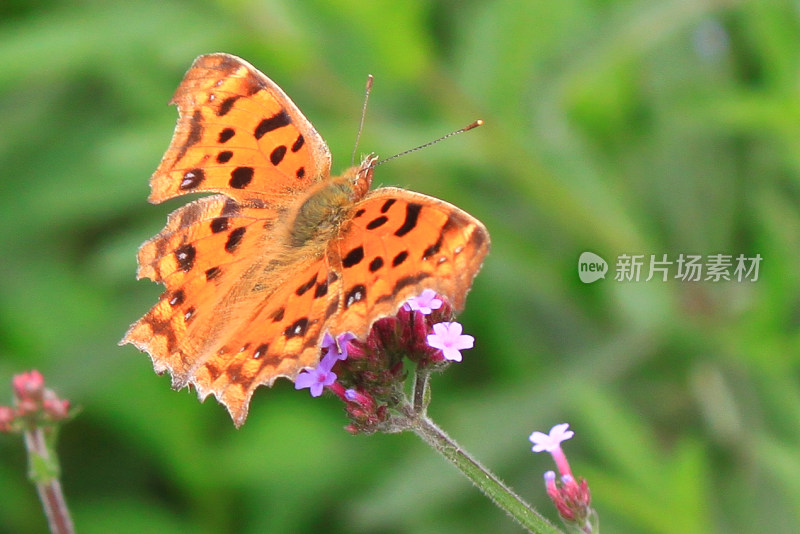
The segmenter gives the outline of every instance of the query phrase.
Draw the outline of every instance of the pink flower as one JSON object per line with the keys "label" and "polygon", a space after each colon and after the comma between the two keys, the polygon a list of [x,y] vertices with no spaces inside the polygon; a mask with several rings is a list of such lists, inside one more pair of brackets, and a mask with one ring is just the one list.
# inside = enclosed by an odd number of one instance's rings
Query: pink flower
{"label": "pink flower", "polygon": [[575,525],[583,532],[590,533],[595,531],[597,519],[595,511],[591,507],[591,496],[586,479],[576,480],[573,476],[565,455],[561,447],[561,443],[573,437],[574,433],[568,429],[569,425],[565,423],[553,426],[549,433],[533,432],[528,439],[535,445],[531,448],[535,452],[550,452],[561,474],[560,480],[557,481],[555,472],[547,471],[544,476],[547,493],[565,522]]}
{"label": "pink flower", "polygon": [[533,452],[540,452],[544,451],[551,452],[560,447],[561,442],[565,441],[573,437],[574,431],[567,430],[570,424],[564,423],[552,427],[548,435],[537,431],[530,435],[529,440],[534,443]]}
{"label": "pink flower", "polygon": [[428,315],[432,313],[432,311],[441,308],[443,303],[441,299],[437,298],[436,292],[430,289],[425,289],[419,296],[409,298],[408,301],[402,307],[407,311],[418,311],[424,315]]}
{"label": "pink flower", "polygon": [[533,452],[541,452],[545,451],[551,453],[555,462],[562,475],[571,474],[571,470],[561,447],[561,443],[573,437],[575,432],[568,430],[569,424],[564,423],[552,427],[548,435],[537,431],[532,433],[528,439],[535,445],[531,448]]}
{"label": "pink flower", "polygon": [[471,349],[474,345],[474,337],[469,335],[462,335],[463,326],[457,322],[443,322],[432,325],[434,333],[427,336],[428,345],[433,348],[441,350],[445,359],[458,362],[462,361],[460,350]]}
{"label": "pink flower", "polygon": [[36,401],[41,399],[44,389],[44,378],[38,370],[22,373],[13,377],[12,382],[14,393],[17,399],[21,401],[26,400]]}
{"label": "pink flower", "polygon": [[337,375],[330,370],[338,360],[337,356],[328,355],[322,359],[316,368],[302,372],[295,378],[295,389],[297,390],[305,388],[309,388],[312,397],[318,397],[322,394],[324,387],[332,385],[336,381]]}

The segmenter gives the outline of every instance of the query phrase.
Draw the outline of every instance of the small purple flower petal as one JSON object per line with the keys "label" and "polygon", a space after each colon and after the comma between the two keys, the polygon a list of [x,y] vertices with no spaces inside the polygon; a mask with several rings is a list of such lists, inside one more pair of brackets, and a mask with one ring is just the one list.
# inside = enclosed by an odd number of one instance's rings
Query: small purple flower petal
{"label": "small purple flower petal", "polygon": [[295,379],[295,389],[297,390],[305,388],[309,388],[312,397],[318,397],[322,394],[324,387],[332,385],[336,381],[337,375],[331,371],[332,368],[339,358],[328,355],[322,359],[316,368],[309,370],[302,371]]}
{"label": "small purple flower petal", "polygon": [[428,345],[433,348],[441,350],[445,359],[459,362],[463,360],[460,351],[474,347],[474,337],[469,335],[462,335],[463,326],[457,322],[444,322],[432,325],[434,333],[427,336]]}
{"label": "small purple flower petal", "polygon": [[425,289],[419,296],[409,298],[408,301],[402,307],[407,311],[419,311],[424,315],[429,315],[434,310],[441,308],[443,303],[441,299],[437,298],[436,292],[430,289]]}
{"label": "small purple flower petal", "polygon": [[334,356],[338,360],[343,360],[347,359],[348,353],[348,345],[350,340],[357,339],[355,335],[349,332],[345,332],[338,336],[338,343],[327,331],[321,344],[321,349],[327,351],[325,356]]}

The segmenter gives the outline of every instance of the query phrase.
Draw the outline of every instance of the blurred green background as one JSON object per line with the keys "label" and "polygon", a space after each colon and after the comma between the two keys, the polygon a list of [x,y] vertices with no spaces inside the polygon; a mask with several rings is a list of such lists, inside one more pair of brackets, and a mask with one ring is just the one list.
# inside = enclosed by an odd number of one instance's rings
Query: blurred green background
{"label": "blurred green background", "polygon": [[[256,393],[247,425],[236,431],[223,407],[170,389],[168,377],[154,375],[148,356],[116,344],[128,326],[155,302],[162,286],[134,279],[136,250],[184,200],[148,205],[148,179],[167,147],[178,112],[166,104],[195,56],[220,50],[242,56],[280,84],[330,143],[337,173],[349,164],[368,72],[376,79],[360,150],[390,155],[482,118],[487,126],[378,168],[375,185],[397,185],[447,199],[485,221],[494,244],[460,319],[478,341],[462,363],[434,378],[431,414],[448,432],[548,516],[558,521],[544,491],[541,473],[553,467],[549,456],[531,454],[528,434],[567,420],[577,435],[564,446],[576,473],[588,478],[604,533],[800,532],[800,7],[794,1],[375,1],[6,1],[0,9],[0,403],[9,403],[12,375],[36,367],[59,393],[83,408],[60,435],[64,487],[79,533],[202,532],[512,533],[521,531],[413,434],[350,436],[339,400],[295,392],[288,381]],[[612,276],[587,286],[577,278],[577,257],[588,249],[613,262],[619,254],[761,254],[758,282],[617,282]],[[21,440],[0,435],[0,532],[26,533],[46,530],[34,488],[28,483]]]}

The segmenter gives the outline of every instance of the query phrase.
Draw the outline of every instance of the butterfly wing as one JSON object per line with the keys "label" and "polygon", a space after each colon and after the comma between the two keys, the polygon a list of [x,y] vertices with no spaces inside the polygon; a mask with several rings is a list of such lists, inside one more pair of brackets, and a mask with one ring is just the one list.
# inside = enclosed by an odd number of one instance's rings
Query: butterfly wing
{"label": "butterfly wing", "polygon": [[179,118],[170,146],[152,177],[150,201],[156,203],[190,192],[221,192],[241,202],[257,199],[264,203],[271,203],[329,177],[330,154],[325,142],[288,96],[273,82],[247,62],[235,56],[220,53],[200,56],[194,62],[170,102],[178,106]]}
{"label": "butterfly wing", "polygon": [[181,387],[192,381],[192,374],[229,329],[239,326],[226,321],[226,316],[253,303],[255,280],[264,275],[262,262],[275,254],[273,230],[286,222],[282,219],[302,191],[329,177],[330,152],[319,134],[279,87],[245,61],[223,53],[197,57],[171,101],[178,105],[180,117],[170,146],[151,179],[151,202],[159,202],[189,192],[219,192],[224,194],[198,199],[172,213],[163,231],[140,247],[138,278],[146,277],[167,286],[158,303],[129,329],[120,344],[131,343],[150,354],[157,372],[171,371],[174,386]]}
{"label": "butterfly wing", "polygon": [[348,331],[363,339],[376,320],[394,314],[407,299],[429,287],[446,298],[457,310],[463,307],[465,297],[489,247],[489,234],[478,220],[452,205],[431,197],[395,188],[381,188],[351,207],[350,219],[331,243],[323,257],[303,262],[293,262],[290,267],[278,269],[270,274],[271,279],[284,281],[269,289],[269,298],[253,303],[230,306],[237,311],[227,320],[240,326],[219,339],[205,358],[196,360],[185,376],[196,386],[201,399],[212,393],[229,411],[237,427],[244,423],[254,389],[261,385],[271,385],[279,376],[294,379],[301,369],[315,366],[319,362],[321,338],[326,331],[336,334]]}
{"label": "butterfly wing", "polygon": [[185,384],[186,374],[199,354],[194,349],[200,340],[209,340],[215,333],[221,318],[217,312],[220,304],[247,272],[255,256],[251,251],[263,249],[263,209],[245,208],[223,195],[214,195],[199,199],[173,212],[162,232],[142,245],[138,257],[138,278],[146,277],[165,285],[166,289],[156,305],[129,329],[120,344],[131,343],[150,354],[157,372],[170,371],[176,385]]}
{"label": "butterfly wing", "polygon": [[367,334],[373,322],[382,317],[393,315],[405,301],[427,289],[432,289],[445,298],[457,311],[463,308],[466,296],[490,246],[489,234],[482,223],[456,206],[432,197],[397,188],[388,187],[372,191],[353,208],[353,217],[330,247],[327,257],[341,261],[340,290],[337,312],[324,327],[336,335],[349,331],[361,338]]}

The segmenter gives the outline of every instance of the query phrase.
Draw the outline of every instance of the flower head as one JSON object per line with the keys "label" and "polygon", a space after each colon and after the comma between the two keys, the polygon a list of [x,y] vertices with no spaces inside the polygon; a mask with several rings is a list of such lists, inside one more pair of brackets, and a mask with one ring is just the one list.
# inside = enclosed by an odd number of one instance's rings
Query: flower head
{"label": "flower head", "polygon": [[47,427],[70,416],[70,402],[59,398],[55,392],[45,387],[45,382],[41,373],[35,369],[14,376],[12,380],[13,400],[13,406],[0,406],[0,432],[20,432],[26,429],[41,427]]}
{"label": "flower head", "polygon": [[571,470],[561,446],[562,442],[573,437],[574,433],[568,429],[569,425],[565,423],[553,426],[549,433],[533,432],[528,439],[534,443],[533,452],[550,452],[561,474],[559,481],[554,471],[547,471],[544,476],[547,493],[554,504],[565,523],[576,527],[579,531],[589,533],[596,531],[597,515],[591,507],[591,495],[586,480],[582,479],[578,480],[572,475]]}
{"label": "flower head", "polygon": [[19,401],[28,400],[34,402],[40,400],[44,391],[44,379],[41,373],[37,369],[32,371],[22,373],[13,377],[12,384],[15,396]]}
{"label": "flower head", "polygon": [[295,389],[309,388],[312,397],[318,397],[322,394],[324,387],[332,385],[336,381],[337,375],[330,370],[338,360],[338,357],[329,355],[324,357],[314,369],[302,371],[295,379]]}
{"label": "flower head", "polygon": [[437,297],[435,290],[425,288],[419,296],[409,298],[408,301],[402,307],[407,311],[419,311],[422,315],[427,315],[442,307],[443,301]]}
{"label": "flower head", "polygon": [[462,358],[460,350],[471,349],[474,345],[474,337],[469,335],[462,334],[463,329],[461,324],[457,322],[443,322],[432,325],[434,333],[427,336],[427,341],[429,346],[441,350],[444,357],[447,360],[460,362]]}

